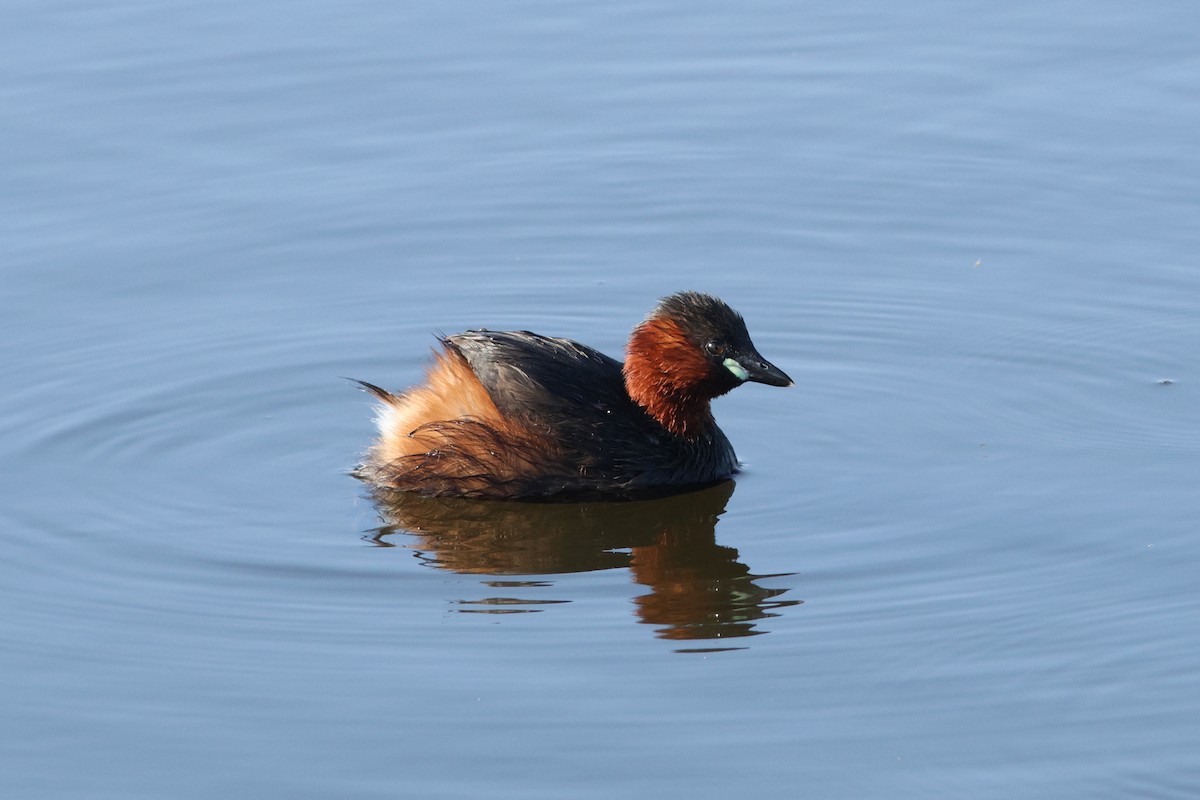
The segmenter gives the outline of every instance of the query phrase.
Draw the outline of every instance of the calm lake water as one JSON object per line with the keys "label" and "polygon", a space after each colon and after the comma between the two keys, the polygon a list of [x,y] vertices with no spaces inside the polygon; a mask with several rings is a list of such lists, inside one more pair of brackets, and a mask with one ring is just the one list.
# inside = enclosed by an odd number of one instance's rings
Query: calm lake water
{"label": "calm lake water", "polygon": [[[1200,7],[1191,2],[633,3],[16,2],[0,33],[0,349],[5,376],[0,401],[0,795],[9,798],[932,798],[1192,798],[1200,796],[1200,484]],[[579,339],[613,354],[658,297],[687,287],[718,293],[744,314],[761,352],[798,380],[789,391],[750,385],[717,402],[715,412],[746,466],[736,484],[655,503],[542,507],[451,502],[378,510],[347,473],[372,437],[370,401],[345,376],[400,389],[420,378],[436,332],[519,327]]]}

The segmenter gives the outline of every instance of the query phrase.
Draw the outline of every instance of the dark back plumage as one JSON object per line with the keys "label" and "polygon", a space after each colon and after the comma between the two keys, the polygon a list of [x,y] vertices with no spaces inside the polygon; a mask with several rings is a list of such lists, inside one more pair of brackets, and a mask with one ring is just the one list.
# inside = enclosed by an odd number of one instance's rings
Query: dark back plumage
{"label": "dark back plumage", "polygon": [[526,331],[497,331],[477,330],[445,337],[442,343],[464,357],[499,409],[504,415],[532,422],[582,422],[578,415],[591,416],[599,409],[628,405],[630,401],[625,391],[620,362],[594,349],[568,339],[548,337]]}

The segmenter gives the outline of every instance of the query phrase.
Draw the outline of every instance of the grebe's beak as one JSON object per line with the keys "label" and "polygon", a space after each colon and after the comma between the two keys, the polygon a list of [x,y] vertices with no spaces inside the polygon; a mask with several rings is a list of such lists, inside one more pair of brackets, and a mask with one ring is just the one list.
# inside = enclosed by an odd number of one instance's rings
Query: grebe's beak
{"label": "grebe's beak", "polygon": [[726,358],[723,363],[727,369],[742,381],[757,382],[773,386],[785,387],[793,385],[792,379],[784,372],[760,356],[757,352],[752,350],[748,354],[739,355],[735,358]]}

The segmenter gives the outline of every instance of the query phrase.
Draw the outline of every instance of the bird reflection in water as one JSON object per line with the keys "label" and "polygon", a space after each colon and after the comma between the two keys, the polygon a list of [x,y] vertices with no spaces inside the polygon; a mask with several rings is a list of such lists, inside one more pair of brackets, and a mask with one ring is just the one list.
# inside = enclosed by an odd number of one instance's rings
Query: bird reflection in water
{"label": "bird reflection in water", "polygon": [[[777,615],[777,610],[803,601],[777,599],[789,589],[764,587],[759,581],[793,574],[755,575],[738,558],[738,550],[715,543],[715,527],[733,491],[733,480],[709,488],[665,498],[615,503],[548,504],[421,497],[412,494],[377,492],[373,495],[385,525],[368,537],[379,546],[404,546],[415,550],[427,564],[457,573],[496,576],[527,576],[628,568],[636,582],[650,591],[635,598],[638,617],[644,623],[656,626],[659,637],[674,640],[710,640],[758,635],[757,622]],[[511,613],[537,601],[496,598],[480,602],[492,613]],[[547,586],[543,580],[492,580],[486,585],[507,588]],[[728,648],[703,647],[703,651]]]}

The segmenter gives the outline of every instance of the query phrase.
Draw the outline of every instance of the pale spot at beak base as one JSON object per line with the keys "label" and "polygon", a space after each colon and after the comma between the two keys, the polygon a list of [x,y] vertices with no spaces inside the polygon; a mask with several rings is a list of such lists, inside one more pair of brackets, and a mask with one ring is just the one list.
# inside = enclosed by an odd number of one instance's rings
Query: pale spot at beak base
{"label": "pale spot at beak base", "polygon": [[730,371],[735,377],[744,382],[748,379],[749,373],[742,365],[732,358],[725,358],[722,363],[724,367]]}

